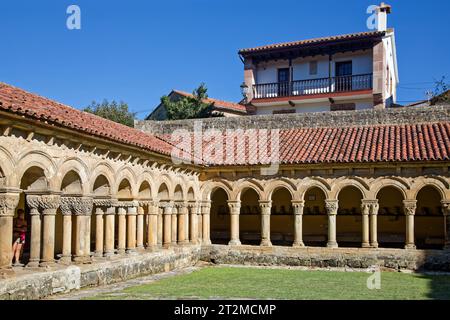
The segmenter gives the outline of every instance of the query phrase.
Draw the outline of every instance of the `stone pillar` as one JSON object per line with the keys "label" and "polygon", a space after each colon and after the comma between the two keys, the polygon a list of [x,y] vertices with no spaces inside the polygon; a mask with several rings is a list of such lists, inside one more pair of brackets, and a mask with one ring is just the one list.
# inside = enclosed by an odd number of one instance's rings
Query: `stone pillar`
{"label": "stone pillar", "polygon": [[31,228],[30,251],[30,257],[28,262],[27,267],[34,268],[38,267],[40,262],[41,242],[41,216],[39,211],[40,203],[40,196],[36,195],[26,195],[27,204],[30,209],[31,221]]}
{"label": "stone pillar", "polygon": [[72,259],[72,206],[71,202],[70,197],[61,197],[61,201],[60,208],[63,218],[63,236],[62,253],[61,257],[58,262],[62,264],[70,264]]}
{"label": "stone pillar", "polygon": [[378,248],[377,233],[377,219],[379,207],[378,200],[373,200],[370,209],[370,244],[372,248]]}
{"label": "stone pillar", "polygon": [[89,263],[91,260],[90,253],[91,255],[90,242],[90,218],[92,213],[93,205],[93,199],[88,197],[80,197],[74,198],[73,207],[74,213],[76,217],[76,224],[75,247],[75,252],[74,261],[78,263]]}
{"label": "stone pillar", "polygon": [[241,243],[239,237],[239,221],[240,209],[241,205],[240,201],[228,201],[229,209],[230,207],[231,231],[231,239],[229,243],[229,245],[241,245]]}
{"label": "stone pillar", "polygon": [[104,252],[104,212],[102,208],[98,207],[97,207],[95,212],[96,224],[96,230],[95,247],[95,251],[94,256],[97,257],[103,257]]}
{"label": "stone pillar", "polygon": [[125,253],[126,241],[126,209],[122,207],[119,207],[117,215],[118,215],[118,244],[117,253],[119,254],[123,254]]}
{"label": "stone pillar", "polygon": [[261,241],[260,245],[263,246],[272,246],[272,244],[270,238],[270,218],[272,201],[259,201],[259,203],[261,210]]}
{"label": "stone pillar", "polygon": [[417,202],[416,200],[404,200],[403,203],[404,203],[404,207],[406,218],[406,240],[405,249],[414,249],[416,248],[415,244],[414,223],[414,218],[416,210],[416,206]]}
{"label": "stone pillar", "polygon": [[184,208],[185,216],[185,238],[187,243],[191,242],[190,241],[190,225],[189,204],[186,204],[186,207]]}
{"label": "stone pillar", "polygon": [[0,191],[0,269],[5,268],[11,267],[12,259],[12,255],[13,227],[13,221],[14,213],[19,201],[19,193],[8,192]]}
{"label": "stone pillar", "polygon": [[171,244],[172,239],[171,236],[172,227],[171,223],[172,211],[172,205],[170,204],[166,204],[163,208],[163,214],[164,220],[163,224],[164,229],[163,240],[163,247],[165,248],[169,248]]}
{"label": "stone pillar", "polygon": [[197,209],[197,204],[193,203],[192,202],[189,206],[190,216],[190,242],[194,244],[198,244],[198,228],[197,213],[198,207]]}
{"label": "stone pillar", "polygon": [[178,245],[177,244],[177,230],[178,224],[177,226],[178,220],[177,222],[178,209],[176,205],[175,204],[172,208],[171,225],[171,244],[174,246]]}
{"label": "stone pillar", "polygon": [[368,248],[370,247],[369,232],[369,216],[371,209],[371,203],[363,199],[362,202],[361,206],[362,220],[362,248]]}
{"label": "stone pillar", "polygon": [[197,210],[197,228],[198,236],[197,241],[200,245],[203,241],[203,228],[202,209],[201,204],[200,202],[196,208]]}
{"label": "stone pillar", "polygon": [[303,241],[303,228],[302,224],[304,208],[304,201],[302,200],[298,200],[294,201],[293,199],[292,204],[294,212],[294,222],[295,230],[293,247],[305,247],[305,245]]}
{"label": "stone pillar", "polygon": [[337,248],[338,246],[336,239],[336,217],[338,209],[338,200],[325,200],[325,207],[327,211],[328,219],[328,238],[327,247],[332,248]]}
{"label": "stone pillar", "polygon": [[104,256],[106,257],[110,257],[114,255],[115,235],[115,220],[116,208],[113,206],[111,206],[107,208],[105,216],[105,229],[104,231],[105,235],[104,239],[105,243],[104,250]]}
{"label": "stone pillar", "polygon": [[137,206],[132,205],[134,206],[129,206],[127,212],[127,246],[126,253],[130,254],[135,253],[136,249],[136,226],[137,210]]}
{"label": "stone pillar", "polygon": [[203,231],[203,244],[207,245],[211,245],[210,234],[210,219],[211,201],[203,201],[202,205],[203,225],[202,223],[203,228],[202,233]]}
{"label": "stone pillar", "polygon": [[137,225],[136,242],[136,246],[137,250],[142,251],[144,248],[144,209],[142,205],[138,207],[137,216]]}
{"label": "stone pillar", "polygon": [[42,258],[39,266],[52,266],[55,262],[55,218],[57,209],[60,203],[60,195],[41,195],[41,206],[43,210],[43,214],[42,243]]}
{"label": "stone pillar", "polygon": [[186,223],[185,219],[186,213],[185,214],[187,204],[183,202],[177,204],[178,216],[178,243],[181,244],[185,244],[189,243],[186,240],[186,232],[185,227],[186,229]]}
{"label": "stone pillar", "polygon": [[151,202],[148,206],[148,212],[149,218],[148,216],[147,235],[147,249],[151,250],[155,250],[157,248],[158,244],[158,213],[159,209],[158,206]]}
{"label": "stone pillar", "polygon": [[160,249],[162,247],[163,241],[163,208],[160,208],[158,205],[157,210],[157,245]]}
{"label": "stone pillar", "polygon": [[446,250],[450,250],[450,201],[442,201],[442,208],[444,216],[444,241],[445,241],[444,245],[444,249]]}

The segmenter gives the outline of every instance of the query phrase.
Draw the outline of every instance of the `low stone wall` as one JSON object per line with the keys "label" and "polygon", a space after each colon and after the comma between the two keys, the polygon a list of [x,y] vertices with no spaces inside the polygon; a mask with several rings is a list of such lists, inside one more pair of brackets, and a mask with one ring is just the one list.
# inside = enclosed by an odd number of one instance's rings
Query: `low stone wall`
{"label": "low stone wall", "polygon": [[332,267],[339,268],[368,268],[372,266],[394,270],[433,271],[443,271],[450,272],[450,251],[430,250],[375,249],[343,248],[330,249],[324,248],[305,248],[275,247],[263,248],[248,246],[231,247],[223,245],[213,245],[202,249],[202,260],[218,264],[258,265],[261,266],[298,266],[324,268]]}
{"label": "low stone wall", "polygon": [[41,299],[59,293],[65,293],[87,287],[105,285],[123,281],[137,277],[142,276],[170,271],[195,265],[200,259],[200,246],[190,246],[150,253],[138,254],[134,256],[129,256],[112,260],[97,262],[95,264],[64,267],[58,270],[39,272],[28,271],[28,274],[18,275],[16,277],[0,280],[0,300],[7,300],[11,299],[18,300]]}
{"label": "low stone wall", "polygon": [[155,121],[145,120],[135,121],[135,128],[151,133],[160,135],[169,134],[178,129],[184,129],[189,131],[193,131],[196,125],[200,125],[204,130],[209,129],[226,130],[241,129],[245,130],[250,129],[284,129],[308,127],[345,127],[350,124],[354,126],[359,125],[400,124],[405,124],[425,122],[450,121],[450,105],[443,106],[395,108],[378,110],[372,109],[368,110],[324,112],[271,115],[249,116],[219,118],[197,119],[170,121]]}

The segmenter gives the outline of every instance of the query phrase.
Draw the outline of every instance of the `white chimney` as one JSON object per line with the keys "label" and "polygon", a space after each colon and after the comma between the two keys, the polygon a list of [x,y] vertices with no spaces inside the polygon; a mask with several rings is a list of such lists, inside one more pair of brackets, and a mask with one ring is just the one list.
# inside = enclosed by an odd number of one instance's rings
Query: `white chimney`
{"label": "white chimney", "polygon": [[380,31],[386,31],[387,29],[387,14],[390,14],[391,12],[391,6],[382,2],[377,8],[376,10],[377,16],[378,25],[377,30]]}

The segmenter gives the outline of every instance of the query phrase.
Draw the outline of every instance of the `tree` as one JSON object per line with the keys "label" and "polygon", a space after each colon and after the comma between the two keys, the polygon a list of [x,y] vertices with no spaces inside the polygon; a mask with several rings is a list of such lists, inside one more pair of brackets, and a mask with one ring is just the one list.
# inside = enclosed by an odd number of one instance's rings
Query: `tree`
{"label": "tree", "polygon": [[444,75],[440,80],[435,81],[435,85],[434,90],[429,92],[428,94],[431,106],[432,105],[434,105],[442,103],[450,103],[450,96],[449,85],[446,81],[446,79]]}
{"label": "tree", "polygon": [[183,96],[176,100],[173,100],[167,96],[161,97],[161,104],[165,107],[167,114],[168,120],[193,119],[199,118],[220,117],[224,114],[214,111],[214,103],[210,103],[206,102],[208,98],[206,85],[203,82],[200,86],[193,91],[192,96]]}
{"label": "tree", "polygon": [[134,120],[137,114],[128,110],[128,104],[122,101],[118,103],[114,100],[110,102],[107,100],[105,98],[101,104],[94,101],[82,111],[88,112],[109,120],[119,123],[123,124],[130,127],[134,127]]}

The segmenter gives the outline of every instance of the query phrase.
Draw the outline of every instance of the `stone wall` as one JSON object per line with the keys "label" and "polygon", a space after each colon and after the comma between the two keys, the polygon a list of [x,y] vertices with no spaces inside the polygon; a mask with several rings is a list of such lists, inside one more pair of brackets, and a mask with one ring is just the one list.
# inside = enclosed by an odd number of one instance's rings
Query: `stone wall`
{"label": "stone wall", "polygon": [[284,129],[306,127],[339,127],[351,125],[401,124],[441,121],[450,121],[450,105],[443,106],[421,107],[395,108],[379,110],[371,110],[345,111],[325,112],[294,114],[268,115],[235,117],[229,118],[216,118],[169,121],[135,121],[135,128],[155,134],[169,134],[178,129],[185,129],[189,131],[193,131],[196,123],[201,125],[205,129],[216,129],[220,130],[231,129]]}
{"label": "stone wall", "polygon": [[63,267],[59,270],[39,272],[32,272],[7,279],[0,280],[0,300],[20,300],[41,299],[59,293],[66,293],[83,288],[110,284],[142,276],[170,271],[175,269],[179,269],[195,265],[200,259],[200,246],[191,246],[170,250],[136,255],[109,261],[100,262],[90,265],[86,265]]}
{"label": "stone wall", "polygon": [[202,248],[202,260],[219,264],[247,265],[268,266],[299,266],[315,268],[350,268],[354,269],[363,268],[368,268],[372,266],[378,266],[383,269],[389,269],[393,271],[407,270],[420,271],[450,271],[450,252],[437,250],[416,250],[386,249],[372,250],[374,249],[348,248],[331,249],[323,248],[305,248],[300,250],[289,247],[274,247],[266,248],[247,246],[233,247],[221,245],[214,245]]}

